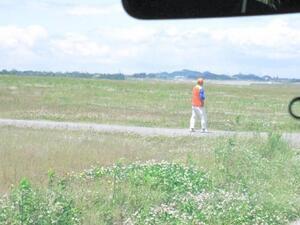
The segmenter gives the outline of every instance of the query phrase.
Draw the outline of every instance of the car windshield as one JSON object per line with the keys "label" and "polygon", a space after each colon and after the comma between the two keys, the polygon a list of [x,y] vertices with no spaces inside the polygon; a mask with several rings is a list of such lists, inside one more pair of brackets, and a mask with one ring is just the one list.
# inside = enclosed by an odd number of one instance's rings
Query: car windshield
{"label": "car windshield", "polygon": [[[290,101],[300,95],[300,14],[209,19],[163,20],[138,20],[131,17],[124,11],[120,0],[0,0],[0,224],[86,225],[111,224],[205,224],[209,225],[228,224],[295,224],[300,218],[300,122],[289,114],[288,108]],[[300,115],[300,105],[298,99],[290,108],[296,115]],[[277,1],[260,1],[266,4],[276,5]]]}

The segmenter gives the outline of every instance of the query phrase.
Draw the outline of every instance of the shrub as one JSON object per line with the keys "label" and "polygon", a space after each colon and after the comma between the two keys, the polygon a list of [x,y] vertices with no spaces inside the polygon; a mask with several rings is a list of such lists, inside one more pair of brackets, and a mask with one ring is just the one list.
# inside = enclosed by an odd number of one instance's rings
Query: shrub
{"label": "shrub", "polygon": [[78,210],[74,207],[74,203],[72,199],[64,190],[58,187],[44,191],[41,191],[33,188],[27,179],[23,179],[17,188],[15,188],[9,196],[4,196],[0,201],[0,224],[7,225],[47,225],[51,224],[56,225],[72,225],[79,224],[80,220],[80,215]]}

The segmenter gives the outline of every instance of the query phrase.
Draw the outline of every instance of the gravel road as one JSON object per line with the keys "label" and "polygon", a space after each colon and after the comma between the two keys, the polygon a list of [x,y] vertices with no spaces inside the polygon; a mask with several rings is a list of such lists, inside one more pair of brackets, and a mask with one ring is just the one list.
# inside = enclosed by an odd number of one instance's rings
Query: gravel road
{"label": "gravel road", "polygon": [[[5,119],[0,119],[0,127],[9,126],[24,128],[46,129],[67,130],[88,130],[97,132],[120,133],[131,133],[140,135],[145,136],[162,136],[173,137],[184,136],[207,137],[237,136],[242,137],[252,137],[256,135],[266,138],[268,134],[264,132],[257,133],[255,132],[246,132],[226,131],[222,131],[212,130],[206,133],[196,132],[191,134],[188,129],[155,128],[143,127],[129,126],[113,125],[109,125],[90,123],[63,122],[59,122],[38,120],[27,120]],[[294,147],[300,148],[300,133],[284,133],[283,138],[287,141]]]}

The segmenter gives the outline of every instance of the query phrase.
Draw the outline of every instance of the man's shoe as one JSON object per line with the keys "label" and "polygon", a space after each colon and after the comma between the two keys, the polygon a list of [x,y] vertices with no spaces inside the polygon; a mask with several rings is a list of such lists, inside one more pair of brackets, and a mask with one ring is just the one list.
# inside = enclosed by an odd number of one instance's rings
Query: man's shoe
{"label": "man's shoe", "polygon": [[209,131],[206,129],[201,129],[202,134],[203,133],[207,133]]}
{"label": "man's shoe", "polygon": [[195,132],[195,128],[190,128],[190,132],[192,133]]}

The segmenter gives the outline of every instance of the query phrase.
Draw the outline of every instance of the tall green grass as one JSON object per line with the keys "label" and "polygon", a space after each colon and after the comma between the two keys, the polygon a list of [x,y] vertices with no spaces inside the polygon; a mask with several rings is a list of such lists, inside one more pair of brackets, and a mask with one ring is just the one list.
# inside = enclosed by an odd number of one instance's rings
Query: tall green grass
{"label": "tall green grass", "polygon": [[[34,188],[25,180],[7,196],[2,198],[0,203],[0,224],[35,224],[31,222],[39,218],[41,222],[36,224],[49,224],[50,219],[59,218],[63,219],[54,221],[50,224],[167,224],[209,224],[213,225],[224,224],[286,224],[290,221],[300,217],[300,204],[299,200],[300,180],[299,156],[276,134],[270,134],[266,142],[255,137],[249,141],[242,141],[237,138],[229,138],[213,148],[213,165],[209,168],[201,168],[201,164],[191,158],[187,164],[177,163],[148,161],[125,164],[119,163],[106,167],[96,166],[79,173],[72,173],[64,177],[58,176],[53,172],[49,172],[49,185],[43,188],[39,187]],[[46,216],[44,211],[48,203],[50,211]]]}

